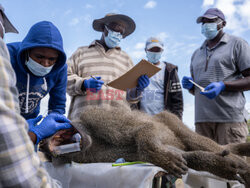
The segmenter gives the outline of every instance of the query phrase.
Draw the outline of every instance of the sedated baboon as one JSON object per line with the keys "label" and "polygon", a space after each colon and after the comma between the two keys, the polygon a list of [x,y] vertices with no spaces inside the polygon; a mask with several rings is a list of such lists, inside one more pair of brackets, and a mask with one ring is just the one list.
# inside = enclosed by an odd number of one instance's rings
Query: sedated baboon
{"label": "sedated baboon", "polygon": [[[145,161],[161,167],[171,174],[179,177],[187,172],[188,167],[199,171],[207,171],[220,177],[230,180],[237,180],[246,185],[246,187],[250,187],[250,166],[238,155],[245,156],[250,156],[250,143],[238,144],[234,144],[222,146],[207,138],[199,135],[188,128],[174,115],[168,112],[163,112],[153,117],[135,110],[131,112],[127,107],[113,107],[109,108],[101,107],[89,107],[80,115],[78,120],[71,122],[75,129],[71,130],[62,130],[53,136],[45,140],[41,144],[41,149],[46,155],[54,160],[64,162],[70,162],[72,161],[81,163],[104,162],[113,162],[117,159],[122,157],[127,161]],[[79,132],[82,136],[81,145],[82,150],[78,152],[70,153],[57,156],[54,151],[54,146],[72,142],[70,139],[75,132]]]}

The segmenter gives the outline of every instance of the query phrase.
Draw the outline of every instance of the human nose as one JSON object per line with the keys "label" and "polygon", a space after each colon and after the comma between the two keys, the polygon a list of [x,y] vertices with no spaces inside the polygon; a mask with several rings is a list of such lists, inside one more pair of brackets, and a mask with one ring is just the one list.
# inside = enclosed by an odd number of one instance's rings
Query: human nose
{"label": "human nose", "polygon": [[48,67],[51,66],[50,60],[45,58],[44,57],[42,64],[44,67]]}

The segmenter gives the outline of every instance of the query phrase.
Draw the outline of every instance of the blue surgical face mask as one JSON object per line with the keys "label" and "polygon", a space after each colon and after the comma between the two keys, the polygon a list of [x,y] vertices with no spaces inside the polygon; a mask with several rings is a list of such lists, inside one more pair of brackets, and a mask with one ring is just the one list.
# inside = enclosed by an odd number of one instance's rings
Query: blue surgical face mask
{"label": "blue surgical face mask", "polygon": [[209,40],[211,40],[215,38],[220,30],[217,29],[217,25],[221,23],[222,22],[218,23],[214,22],[216,23],[205,23],[202,25],[202,29],[201,33]]}
{"label": "blue surgical face mask", "polygon": [[120,43],[122,38],[123,38],[122,34],[120,32],[116,32],[111,30],[107,28],[107,26],[104,27],[107,29],[108,33],[108,35],[104,37],[105,45],[106,43],[107,47],[112,48],[119,46]]}
{"label": "blue surgical face mask", "polygon": [[31,58],[29,56],[29,60],[26,63],[26,65],[28,68],[34,75],[42,77],[43,76],[47,75],[52,69],[54,65],[53,65],[49,67],[45,67],[35,61]]}
{"label": "blue surgical face mask", "polygon": [[162,53],[163,52],[156,52],[146,51],[146,55],[148,59],[148,61],[154,64],[158,63],[161,57]]}

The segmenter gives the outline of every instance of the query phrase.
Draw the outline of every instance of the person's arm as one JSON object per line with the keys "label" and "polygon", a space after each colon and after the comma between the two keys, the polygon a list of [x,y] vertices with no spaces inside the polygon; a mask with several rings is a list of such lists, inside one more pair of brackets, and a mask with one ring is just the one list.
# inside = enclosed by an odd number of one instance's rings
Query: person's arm
{"label": "person's arm", "polygon": [[67,63],[68,67],[67,74],[68,83],[67,84],[67,92],[70,96],[85,95],[86,95],[86,90],[84,87],[84,80],[87,78],[84,78],[78,75],[78,71],[79,58],[80,54],[82,56],[84,52],[83,53],[83,49],[79,48],[68,60]]}
{"label": "person's arm", "polygon": [[57,81],[54,87],[50,90],[49,95],[50,96],[49,99],[48,114],[53,113],[65,114],[66,102],[66,96],[67,78],[67,65],[65,65],[62,70],[58,73],[57,77]]}
{"label": "person's arm", "polygon": [[243,77],[239,79],[231,81],[225,81],[223,80],[218,82],[214,82],[210,84],[205,88],[206,92],[201,92],[201,95],[202,94],[211,99],[212,99],[219,95],[221,92],[226,91],[233,91],[237,92],[242,91],[246,91],[250,89],[250,47],[247,42],[241,39],[240,39],[235,42],[233,55],[234,55],[235,62],[235,66],[236,66],[238,72],[240,72]]}
{"label": "person's arm", "polygon": [[173,113],[179,117],[181,119],[182,119],[183,111],[183,96],[181,86],[177,72],[176,68],[171,74],[170,81],[171,79],[171,85],[169,89],[170,89],[169,93],[169,97],[171,102],[171,105],[168,107],[167,103],[166,105],[166,109],[170,109],[168,110]]}
{"label": "person's arm", "polygon": [[[0,82],[0,118],[1,122],[0,127],[0,141],[1,139],[0,148],[0,175],[0,187],[60,187],[59,182],[51,178],[42,166],[40,159],[34,151],[34,147],[27,133],[28,126],[24,118],[23,118],[17,113],[15,108],[17,105],[18,98],[16,86],[16,79],[15,74],[8,59],[7,59],[0,55],[0,73],[1,77]],[[1,40],[1,46],[5,45]]]}
{"label": "person's arm", "polygon": [[[243,71],[242,72],[242,76],[243,74],[244,78],[238,79],[239,80],[229,81],[224,81],[225,87],[225,91],[245,91],[250,90],[250,68],[248,69],[247,69]],[[249,60],[250,62],[250,59]]]}

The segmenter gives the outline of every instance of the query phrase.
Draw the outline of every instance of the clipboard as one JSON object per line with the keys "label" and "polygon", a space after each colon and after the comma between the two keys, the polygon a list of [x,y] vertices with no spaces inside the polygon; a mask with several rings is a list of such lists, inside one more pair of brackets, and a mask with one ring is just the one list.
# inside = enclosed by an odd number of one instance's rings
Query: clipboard
{"label": "clipboard", "polygon": [[144,59],[142,59],[142,60],[128,71],[121,76],[114,80],[106,84],[109,86],[120,90],[127,91],[127,89],[131,89],[136,87],[137,86],[138,78],[143,75],[147,75],[149,78],[151,77],[159,71],[162,69],[158,67],[149,62]]}

